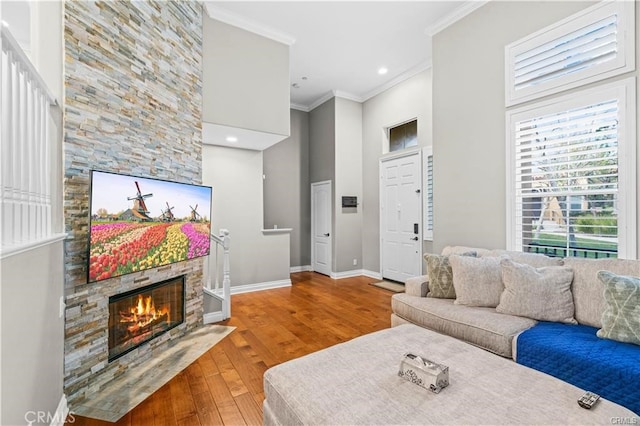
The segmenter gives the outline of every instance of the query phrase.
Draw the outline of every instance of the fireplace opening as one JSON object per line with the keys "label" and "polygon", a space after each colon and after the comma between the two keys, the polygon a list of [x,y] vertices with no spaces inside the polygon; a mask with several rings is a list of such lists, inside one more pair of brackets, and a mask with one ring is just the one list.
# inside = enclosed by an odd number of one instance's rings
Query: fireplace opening
{"label": "fireplace opening", "polygon": [[110,362],[122,356],[146,342],[184,322],[184,287],[185,277],[181,276],[131,291],[113,296],[109,298],[108,345],[108,358]]}

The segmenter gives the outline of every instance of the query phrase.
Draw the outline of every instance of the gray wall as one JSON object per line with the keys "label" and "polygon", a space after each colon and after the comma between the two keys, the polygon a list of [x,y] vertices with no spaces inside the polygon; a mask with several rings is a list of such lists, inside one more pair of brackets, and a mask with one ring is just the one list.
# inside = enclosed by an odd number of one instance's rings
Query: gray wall
{"label": "gray wall", "polygon": [[504,47],[508,44],[574,13],[586,7],[586,3],[568,2],[490,2],[473,13],[437,34],[433,37],[433,110],[434,200],[434,251],[439,252],[444,246],[455,244],[493,248],[504,248],[506,244],[506,196]]}
{"label": "gray wall", "polygon": [[[63,242],[61,241],[4,258],[0,262],[0,301],[1,331],[0,374],[1,378],[0,425],[26,424],[25,415],[28,411],[42,411],[54,414],[63,395],[64,319],[59,316],[59,300],[64,295]],[[62,103],[62,4],[58,2],[31,2],[32,28],[37,28],[37,34],[32,34],[31,45],[32,61],[54,96]],[[52,124],[51,131],[53,159],[51,176],[52,184],[52,228],[55,233],[62,233],[62,193],[61,162],[62,127]],[[16,318],[20,318],[20,326],[15,328]],[[60,115],[60,108],[56,108],[54,114]]]}
{"label": "gray wall", "polygon": [[310,158],[309,173],[310,183],[314,183],[329,180],[335,181],[335,98],[334,97],[309,112],[309,154]]}
{"label": "gray wall", "polygon": [[310,266],[310,193],[309,170],[309,113],[291,109],[291,136],[284,140],[263,151],[264,195],[264,228],[273,228],[275,224],[280,228],[292,228],[291,236],[290,267]]}
{"label": "gray wall", "polygon": [[289,105],[289,46],[204,16],[203,21],[203,109],[202,119],[204,122],[289,136]]}
{"label": "gray wall", "polygon": [[262,231],[263,225],[263,189],[262,185],[263,161],[262,152],[256,151],[204,145],[202,169],[204,185],[213,186],[212,231],[216,233],[221,227],[230,230],[231,285],[235,286],[289,280],[289,271],[290,247],[289,234],[264,235]]}
{"label": "gray wall", "polygon": [[335,218],[333,245],[334,243],[333,258],[334,271],[338,273],[355,270],[362,269],[362,205],[355,208],[342,208],[342,196],[356,196],[360,204],[362,199],[362,104],[357,102],[341,98],[335,98],[335,180],[333,193]]}
{"label": "gray wall", "polygon": [[[380,272],[379,197],[379,162],[384,152],[384,128],[416,117],[418,121],[418,146],[430,146],[432,142],[431,76],[431,70],[426,70],[372,98],[363,103],[363,144],[362,149],[363,173],[363,201],[362,205],[363,217],[363,232],[362,239],[363,261],[363,269],[375,272]],[[424,243],[425,252],[431,251],[431,243]]]}
{"label": "gray wall", "polygon": [[59,315],[59,300],[63,293],[63,243],[61,241],[20,254],[14,255],[0,261],[1,300],[2,348],[1,356],[2,392],[0,423],[4,425],[26,424],[25,415],[28,411],[42,411],[54,414],[62,396],[64,339],[64,321]]}

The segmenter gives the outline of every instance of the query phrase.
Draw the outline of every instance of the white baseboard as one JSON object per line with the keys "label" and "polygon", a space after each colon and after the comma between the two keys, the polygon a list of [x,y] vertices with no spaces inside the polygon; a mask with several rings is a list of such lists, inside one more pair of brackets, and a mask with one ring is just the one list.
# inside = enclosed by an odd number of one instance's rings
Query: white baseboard
{"label": "white baseboard", "polygon": [[[69,409],[67,404],[67,400],[65,394],[63,393],[53,417],[50,424],[52,426],[64,426],[66,418],[69,413]],[[73,421],[70,422],[73,423]]]}
{"label": "white baseboard", "polygon": [[372,278],[377,279],[382,279],[382,274],[378,272],[366,270],[362,270],[362,275]]}
{"label": "white baseboard", "polygon": [[290,273],[312,271],[312,266],[310,265],[303,265],[301,266],[290,267]]}
{"label": "white baseboard", "polygon": [[217,312],[205,313],[203,316],[203,323],[206,324],[210,324],[219,322],[224,320],[224,317],[222,311],[215,311]]}
{"label": "white baseboard", "polygon": [[354,277],[363,275],[363,270],[353,270],[349,271],[337,272],[332,272],[331,274],[331,278],[336,279],[340,279]]}
{"label": "white baseboard", "polygon": [[282,280],[266,282],[251,284],[236,286],[231,286],[231,295],[250,292],[272,289],[285,287],[289,287],[293,284],[290,279],[285,279],[287,280]]}

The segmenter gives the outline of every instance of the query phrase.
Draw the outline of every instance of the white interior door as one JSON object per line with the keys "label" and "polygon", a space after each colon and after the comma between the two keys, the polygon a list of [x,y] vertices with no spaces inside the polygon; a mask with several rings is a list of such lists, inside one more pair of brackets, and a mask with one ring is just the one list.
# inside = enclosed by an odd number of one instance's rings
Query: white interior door
{"label": "white interior door", "polygon": [[420,152],[405,156],[380,162],[381,189],[380,200],[381,269],[383,278],[404,282],[410,277],[421,275],[422,240],[421,211],[422,207],[421,180],[421,165]]}
{"label": "white interior door", "polygon": [[331,230],[332,228],[332,216],[331,212],[332,206],[332,198],[331,181],[326,181],[311,184],[312,216],[312,269],[316,272],[331,276],[332,242]]}

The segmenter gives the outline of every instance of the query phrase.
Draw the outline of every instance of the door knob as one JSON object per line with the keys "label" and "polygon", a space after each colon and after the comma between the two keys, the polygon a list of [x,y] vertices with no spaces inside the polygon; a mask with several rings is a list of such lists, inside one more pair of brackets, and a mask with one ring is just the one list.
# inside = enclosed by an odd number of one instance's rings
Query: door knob
{"label": "door knob", "polygon": [[420,239],[416,236],[411,238],[410,239],[410,240],[417,241]]}
{"label": "door knob", "polygon": [[324,235],[325,237],[329,237],[331,235],[329,233],[325,233]]}

